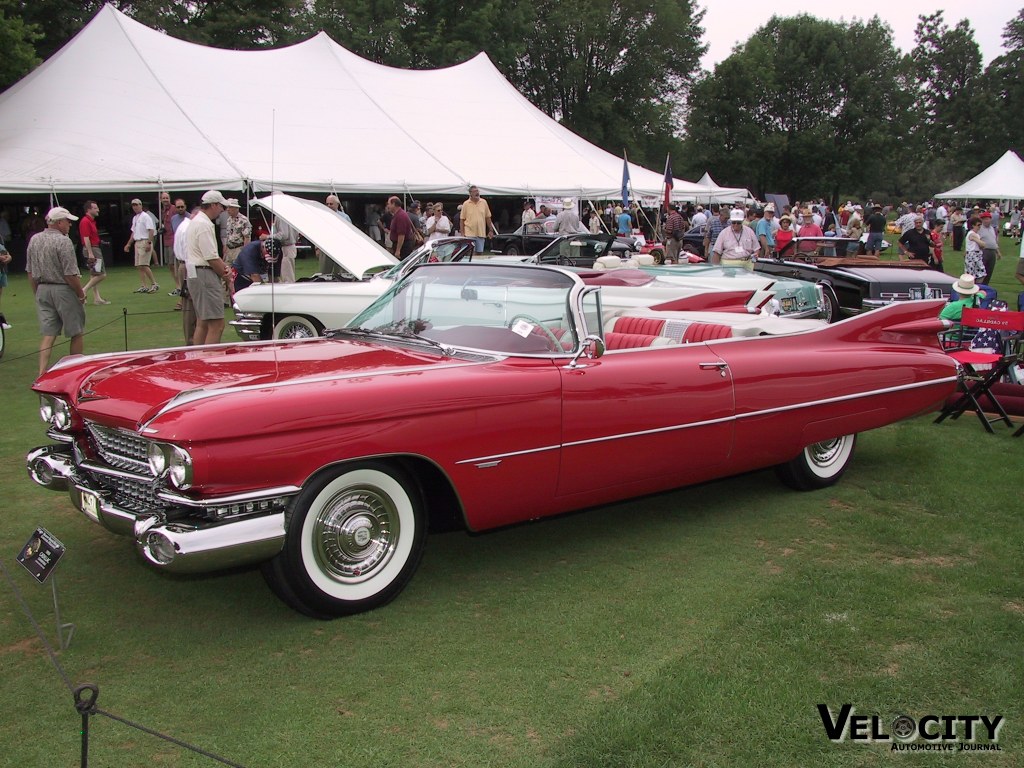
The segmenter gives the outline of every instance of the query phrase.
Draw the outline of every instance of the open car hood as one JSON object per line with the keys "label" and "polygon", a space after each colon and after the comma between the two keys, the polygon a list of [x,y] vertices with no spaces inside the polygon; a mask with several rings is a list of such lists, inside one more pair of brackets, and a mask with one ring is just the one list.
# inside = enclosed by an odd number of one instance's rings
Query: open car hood
{"label": "open car hood", "polygon": [[393,266],[398,260],[354,225],[345,221],[328,207],[318,202],[298,198],[282,193],[275,193],[263,198],[250,200],[250,204],[264,209],[278,216],[301,233],[305,238],[322,251],[333,261],[357,278],[362,279],[369,273]]}

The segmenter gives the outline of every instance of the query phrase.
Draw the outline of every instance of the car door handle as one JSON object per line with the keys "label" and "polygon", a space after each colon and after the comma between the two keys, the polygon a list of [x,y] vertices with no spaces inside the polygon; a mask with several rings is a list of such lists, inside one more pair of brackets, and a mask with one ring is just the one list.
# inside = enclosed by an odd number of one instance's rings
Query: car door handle
{"label": "car door handle", "polygon": [[728,364],[723,361],[719,361],[715,362],[711,362],[699,363],[699,368],[702,370],[718,370],[723,378],[727,377],[726,369],[728,368]]}

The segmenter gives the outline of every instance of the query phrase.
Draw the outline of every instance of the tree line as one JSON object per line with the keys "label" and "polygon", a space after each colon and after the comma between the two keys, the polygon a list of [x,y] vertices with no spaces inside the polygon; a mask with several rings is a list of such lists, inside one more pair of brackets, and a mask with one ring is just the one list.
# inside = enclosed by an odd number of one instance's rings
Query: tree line
{"label": "tree line", "polygon": [[[1024,8],[1007,25],[1002,35],[1007,52],[983,68],[980,50],[968,21],[949,26],[941,11],[918,17],[914,48],[904,55],[895,47],[892,30],[878,18],[833,23],[806,15],[774,17],[710,72],[701,71],[704,11],[692,0],[568,0],[542,7],[509,0],[247,0],[113,0],[113,6],[146,25],[187,41],[229,49],[257,49],[292,44],[323,30],[347,49],[376,62],[395,67],[431,68],[455,65],[482,51],[533,104],[594,144],[652,168],[660,168],[669,153],[677,176],[695,179],[708,169],[719,183],[803,199],[813,196],[919,200],[969,178],[1009,149],[1024,150]],[[66,44],[103,6],[98,0],[0,0],[0,90],[8,87]]]}

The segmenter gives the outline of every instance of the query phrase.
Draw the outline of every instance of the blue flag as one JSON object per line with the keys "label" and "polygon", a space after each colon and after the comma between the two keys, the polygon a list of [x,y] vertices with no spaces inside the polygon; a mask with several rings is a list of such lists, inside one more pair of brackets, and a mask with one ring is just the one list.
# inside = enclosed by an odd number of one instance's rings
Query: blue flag
{"label": "blue flag", "polygon": [[628,209],[630,204],[629,191],[630,176],[629,173],[628,162],[624,156],[623,172],[622,179],[622,186],[621,190],[622,196],[622,203],[623,207]]}
{"label": "blue flag", "polygon": [[664,194],[664,206],[666,211],[670,208],[672,200],[671,199],[672,191],[674,187],[674,182],[670,159],[670,155],[667,155],[666,160],[664,183],[665,187]]}

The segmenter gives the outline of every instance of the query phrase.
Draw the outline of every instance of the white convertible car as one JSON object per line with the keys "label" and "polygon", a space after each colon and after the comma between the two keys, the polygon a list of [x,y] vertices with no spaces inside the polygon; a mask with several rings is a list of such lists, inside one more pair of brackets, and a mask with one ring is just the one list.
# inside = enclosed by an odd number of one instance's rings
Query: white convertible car
{"label": "white convertible car", "polygon": [[[235,319],[230,324],[247,341],[315,337],[345,324],[414,267],[423,262],[466,262],[479,259],[506,258],[473,253],[472,241],[461,237],[445,238],[425,244],[401,263],[357,228],[320,203],[277,193],[252,202],[288,222],[341,268],[340,273],[287,284],[264,283],[236,292],[234,301]],[[584,280],[601,284],[605,311],[644,308],[699,310],[714,307],[716,311],[733,311],[759,317],[783,312],[770,280],[749,273],[744,279],[710,279],[646,274],[636,269],[632,260],[622,261],[616,254],[610,236],[580,235],[558,239],[542,252],[544,263],[555,263],[585,272]],[[803,309],[817,313],[814,306]]]}

